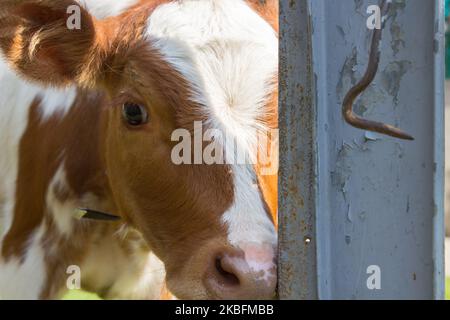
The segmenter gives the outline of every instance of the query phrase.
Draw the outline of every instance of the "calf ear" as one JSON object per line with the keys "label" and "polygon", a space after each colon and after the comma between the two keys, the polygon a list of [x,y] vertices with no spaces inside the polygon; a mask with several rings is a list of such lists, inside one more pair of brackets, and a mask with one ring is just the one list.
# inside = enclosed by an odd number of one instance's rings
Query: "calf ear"
{"label": "calf ear", "polygon": [[94,50],[99,50],[96,41],[96,20],[75,1],[67,0],[1,0],[0,5],[0,48],[5,58],[13,68],[27,79],[51,86],[63,86],[75,82],[90,86],[95,78],[96,67]]}

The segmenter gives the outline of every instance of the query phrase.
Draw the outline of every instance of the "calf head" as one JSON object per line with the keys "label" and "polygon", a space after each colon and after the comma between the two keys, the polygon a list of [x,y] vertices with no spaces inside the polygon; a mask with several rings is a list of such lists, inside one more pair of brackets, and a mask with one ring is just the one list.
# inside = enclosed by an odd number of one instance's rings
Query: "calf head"
{"label": "calf head", "polygon": [[[140,231],[150,247],[165,264],[169,289],[179,298],[270,298],[274,296],[276,283],[276,234],[271,212],[276,210],[276,197],[269,201],[269,189],[276,193],[276,173],[266,178],[259,175],[258,164],[215,163],[180,164],[173,160],[173,151],[177,143],[172,134],[181,128],[193,142],[197,133],[194,123],[201,123],[205,129],[219,129],[233,138],[233,144],[244,153],[252,153],[250,146],[256,144],[253,129],[271,126],[267,112],[276,106],[276,36],[268,24],[241,1],[233,2],[259,25],[272,41],[268,49],[263,41],[254,43],[249,39],[210,37],[205,42],[195,23],[187,26],[177,19],[176,11],[197,5],[195,1],[142,1],[118,17],[97,20],[79,6],[80,28],[68,29],[68,7],[79,5],[73,1],[42,0],[38,1],[17,1],[15,5],[3,8],[8,14],[1,17],[0,26],[3,32],[0,41],[3,54],[13,68],[25,78],[45,86],[63,87],[72,85],[104,92],[108,102],[101,119],[104,128],[101,148],[102,160],[107,177],[107,188],[119,216],[130,225]],[[199,10],[208,10],[207,6],[221,6],[215,1],[198,1]],[[236,28],[235,16],[226,16],[230,28]],[[221,145],[227,144],[216,136],[210,139]],[[209,145],[202,140],[200,146],[202,153]],[[197,37],[182,28],[192,28]],[[172,16],[174,21],[162,21]],[[193,149],[186,151],[195,157]],[[225,159],[231,155],[225,151]]]}

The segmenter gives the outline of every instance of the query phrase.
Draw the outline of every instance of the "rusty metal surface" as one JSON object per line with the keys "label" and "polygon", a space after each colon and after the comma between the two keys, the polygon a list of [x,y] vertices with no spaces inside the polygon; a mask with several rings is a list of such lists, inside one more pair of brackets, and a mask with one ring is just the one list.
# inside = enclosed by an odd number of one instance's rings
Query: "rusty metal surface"
{"label": "rusty metal surface", "polygon": [[308,12],[308,0],[282,0],[280,4],[280,103],[279,111],[280,139],[279,221],[280,225],[279,294],[281,299],[317,299],[316,244],[315,228],[316,204],[316,128],[316,110],[314,102],[314,77],[312,67],[311,36],[312,32]]}

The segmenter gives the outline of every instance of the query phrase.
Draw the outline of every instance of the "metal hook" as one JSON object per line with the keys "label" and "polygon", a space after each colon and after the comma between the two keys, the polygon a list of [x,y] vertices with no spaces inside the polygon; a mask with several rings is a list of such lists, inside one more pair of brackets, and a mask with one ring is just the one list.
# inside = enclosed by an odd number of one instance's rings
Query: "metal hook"
{"label": "metal hook", "polygon": [[[384,20],[380,29],[374,29],[371,45],[368,65],[365,73],[361,80],[356,85],[352,87],[344,98],[342,110],[343,116],[347,123],[357,128],[376,132],[398,138],[408,140],[415,140],[412,136],[400,129],[391,125],[365,119],[357,115],[353,111],[353,104],[355,100],[373,81],[378,70],[380,58],[380,51],[379,46],[382,34],[382,30],[384,26]],[[381,11],[381,16],[383,17],[388,13],[390,2],[389,0],[382,0],[380,5]]]}

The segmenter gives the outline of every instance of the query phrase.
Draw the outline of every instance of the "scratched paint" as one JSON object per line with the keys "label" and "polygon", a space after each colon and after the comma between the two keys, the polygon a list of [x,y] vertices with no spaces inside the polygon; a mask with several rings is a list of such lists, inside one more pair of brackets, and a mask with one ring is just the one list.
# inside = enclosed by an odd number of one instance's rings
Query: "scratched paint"
{"label": "scratched paint", "polygon": [[404,10],[406,5],[405,0],[397,0],[392,3],[388,16],[391,21],[390,26],[391,43],[391,47],[395,57],[399,53],[400,49],[405,48],[404,33],[402,27],[397,18],[398,18],[399,14],[402,14]]}
{"label": "scratched paint", "polygon": [[394,61],[389,63],[383,70],[381,80],[381,84],[385,91],[389,93],[392,97],[395,105],[399,103],[398,99],[398,95],[400,90],[401,82],[402,79],[411,67],[412,63],[406,60],[402,60],[400,61]]}

